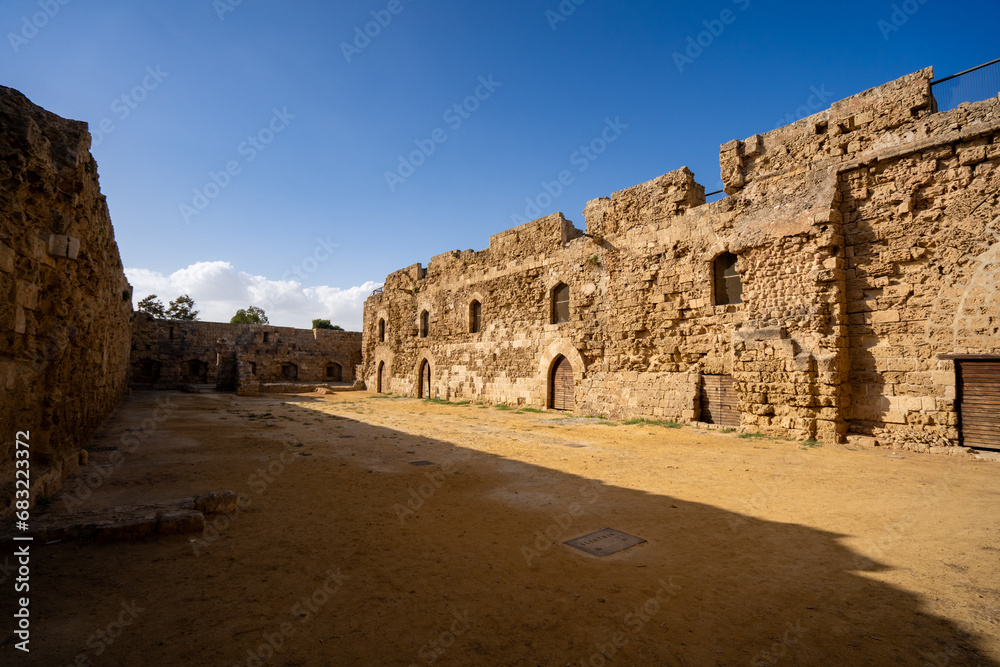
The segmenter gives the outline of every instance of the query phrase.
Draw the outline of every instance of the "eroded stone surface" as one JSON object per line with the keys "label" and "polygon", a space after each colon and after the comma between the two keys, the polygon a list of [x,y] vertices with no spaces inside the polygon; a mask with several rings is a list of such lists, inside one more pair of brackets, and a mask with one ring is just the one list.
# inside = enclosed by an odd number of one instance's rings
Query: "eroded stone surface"
{"label": "eroded stone surface", "polygon": [[[954,362],[944,356],[958,353],[1000,354],[1000,102],[995,98],[935,114],[930,84],[930,68],[832,104],[831,108],[782,128],[721,146],[720,167],[729,197],[706,205],[703,190],[687,167],[587,204],[585,235],[558,213],[494,235],[487,250],[446,253],[393,273],[365,305],[363,377],[371,390],[547,408],[553,365],[561,356],[571,361],[576,411],[617,417],[654,417],[696,422],[700,416],[702,374],[733,375],[742,426],[773,434],[842,442],[849,432],[876,442],[917,449],[958,444]],[[712,262],[724,252],[737,254],[743,303],[718,304]],[[553,289],[561,283],[570,286],[570,321],[553,325]],[[481,331],[472,334],[474,302],[481,303]],[[421,380],[423,364],[430,364],[430,389]]]}

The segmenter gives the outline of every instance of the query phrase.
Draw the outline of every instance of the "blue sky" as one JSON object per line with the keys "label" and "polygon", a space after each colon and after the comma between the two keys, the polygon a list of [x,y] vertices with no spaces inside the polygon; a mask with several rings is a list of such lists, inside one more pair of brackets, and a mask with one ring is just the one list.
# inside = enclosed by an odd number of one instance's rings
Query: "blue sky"
{"label": "blue sky", "polygon": [[333,3],[266,0],[1,0],[0,84],[16,88],[47,110],[90,123],[101,180],[136,300],[154,290],[166,301],[188,290],[201,307],[203,319],[228,319],[237,308],[262,304],[275,324],[305,326],[316,316],[358,329],[363,299],[389,272],[453,249],[484,249],[491,235],[532,217],[562,211],[582,228],[585,202],[687,165],[709,191],[719,189],[718,145],[794,120],[811,100],[834,101],[930,65],[941,77],[998,57],[1000,2],[907,2],[769,3],[758,0],[687,2],[584,0],[510,0],[500,3],[362,0]]}

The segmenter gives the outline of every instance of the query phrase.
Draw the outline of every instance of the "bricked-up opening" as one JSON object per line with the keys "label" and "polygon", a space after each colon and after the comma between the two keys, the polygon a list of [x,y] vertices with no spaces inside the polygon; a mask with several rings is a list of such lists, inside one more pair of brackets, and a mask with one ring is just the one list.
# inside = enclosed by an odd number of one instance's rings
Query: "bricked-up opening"
{"label": "bricked-up opening", "polygon": [[376,383],[376,393],[382,393],[383,391],[384,367],[385,366],[384,362],[380,362],[378,366],[377,372]]}
{"label": "bricked-up opening", "polygon": [[298,379],[298,368],[296,364],[292,363],[283,363],[281,366],[282,377],[287,380],[293,381]]}
{"label": "bricked-up opening", "polygon": [[570,291],[568,285],[560,283],[552,291],[552,315],[551,322],[554,324],[560,324],[569,322],[570,316]]}
{"label": "bricked-up opening", "polygon": [[418,390],[418,398],[427,399],[432,398],[431,391],[431,368],[429,362],[425,361],[422,362],[420,369],[420,376]]}
{"label": "bricked-up opening", "polygon": [[956,362],[958,378],[959,414],[959,422],[961,445],[968,447],[1000,451],[1000,359],[994,360],[964,360]]}
{"label": "bricked-up opening", "polygon": [[742,303],[742,284],[736,268],[737,256],[729,252],[724,252],[714,259],[713,263],[714,269],[714,283],[715,305],[725,305]]}
{"label": "bricked-up opening", "polygon": [[338,382],[342,382],[342,366],[337,363],[333,362],[326,365],[325,370],[325,378],[327,381]]}
{"label": "bricked-up opening", "polygon": [[549,407],[558,410],[573,410],[575,406],[574,393],[574,381],[572,365],[566,357],[560,356],[555,361],[552,368],[549,385]]}
{"label": "bricked-up opening", "polygon": [[702,422],[734,427],[739,426],[740,422],[737,406],[737,399],[732,376],[726,375],[703,375],[701,379],[701,411],[700,418]]}
{"label": "bricked-up opening", "polygon": [[482,306],[478,300],[474,300],[470,305],[470,311],[469,315],[470,321],[469,327],[470,333],[479,333],[481,330]]}
{"label": "bricked-up opening", "polygon": [[420,337],[427,337],[429,334],[429,312],[425,310],[421,313],[420,318],[420,323],[419,327]]}
{"label": "bricked-up opening", "polygon": [[378,332],[379,342],[385,342],[385,331],[386,327],[385,324],[385,320],[380,318],[378,325]]}

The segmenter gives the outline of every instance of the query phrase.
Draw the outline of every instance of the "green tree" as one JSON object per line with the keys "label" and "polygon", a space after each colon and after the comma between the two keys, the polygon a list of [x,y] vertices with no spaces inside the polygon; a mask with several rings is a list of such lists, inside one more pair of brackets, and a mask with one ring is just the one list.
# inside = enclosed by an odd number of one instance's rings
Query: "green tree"
{"label": "green tree", "polygon": [[267,324],[270,322],[263,309],[255,306],[251,306],[247,309],[239,309],[235,315],[231,318],[230,323],[237,324]]}
{"label": "green tree", "polygon": [[165,309],[162,303],[156,294],[152,294],[139,301],[137,305],[137,310],[148,314],[158,319],[166,319],[166,314]]}
{"label": "green tree", "polygon": [[167,318],[178,320],[197,320],[198,312],[193,309],[195,304],[194,300],[188,295],[184,294],[171,301],[166,311]]}
{"label": "green tree", "polygon": [[344,331],[344,329],[338,325],[332,325],[329,319],[312,319],[312,329],[323,329],[340,331]]}

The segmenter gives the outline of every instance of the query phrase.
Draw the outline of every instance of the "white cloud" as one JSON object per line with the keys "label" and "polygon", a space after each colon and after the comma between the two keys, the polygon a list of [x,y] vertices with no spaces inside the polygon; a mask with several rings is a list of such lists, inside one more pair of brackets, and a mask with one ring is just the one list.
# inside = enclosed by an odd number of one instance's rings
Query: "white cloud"
{"label": "white cloud", "polygon": [[151,294],[156,294],[165,306],[173,299],[182,294],[189,294],[195,301],[200,321],[228,322],[238,309],[254,305],[264,309],[272,325],[310,328],[312,319],[328,319],[350,331],[361,331],[364,301],[380,283],[369,281],[361,285],[344,289],[327,286],[305,287],[297,281],[270,280],[265,277],[237,271],[228,261],[194,263],[167,276],[161,273],[140,268],[126,268],[125,273],[134,288],[133,299],[134,303]]}

